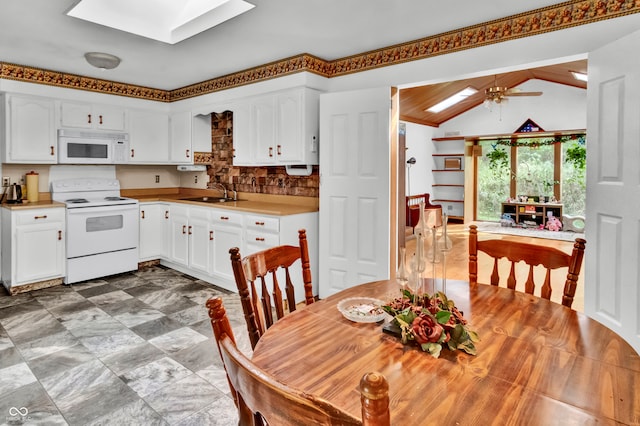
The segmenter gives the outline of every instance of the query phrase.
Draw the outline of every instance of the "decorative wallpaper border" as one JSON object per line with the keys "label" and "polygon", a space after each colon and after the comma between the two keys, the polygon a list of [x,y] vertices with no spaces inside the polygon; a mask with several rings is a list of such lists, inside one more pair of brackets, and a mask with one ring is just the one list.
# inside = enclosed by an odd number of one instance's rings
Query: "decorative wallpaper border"
{"label": "decorative wallpaper border", "polygon": [[0,62],[0,78],[71,88],[164,102],[176,101],[301,72],[310,72],[329,78],[422,59],[554,31],[620,17],[640,12],[640,0],[571,0],[559,4],[440,34],[379,49],[331,61],[327,61],[306,53],[173,90],[168,91],[34,68],[27,66]]}

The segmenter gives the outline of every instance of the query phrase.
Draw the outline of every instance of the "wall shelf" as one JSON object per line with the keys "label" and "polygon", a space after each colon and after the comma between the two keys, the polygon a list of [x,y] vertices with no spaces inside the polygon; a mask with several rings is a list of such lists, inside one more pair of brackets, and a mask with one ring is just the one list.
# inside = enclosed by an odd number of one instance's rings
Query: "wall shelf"
{"label": "wall shelf", "polygon": [[465,137],[455,136],[456,137],[433,138],[432,166],[432,173],[433,177],[432,186],[432,192],[431,196],[434,203],[441,204],[444,212],[451,218],[458,219],[464,219],[464,211],[465,155]]}

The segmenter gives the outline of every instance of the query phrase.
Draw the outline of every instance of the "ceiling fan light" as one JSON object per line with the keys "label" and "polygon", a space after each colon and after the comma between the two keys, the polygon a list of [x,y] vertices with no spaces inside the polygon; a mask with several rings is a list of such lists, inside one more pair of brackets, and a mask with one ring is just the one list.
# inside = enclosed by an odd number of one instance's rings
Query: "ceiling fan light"
{"label": "ceiling fan light", "polygon": [[103,70],[112,69],[116,68],[119,64],[121,60],[116,56],[107,53],[97,52],[87,52],[84,56],[88,63],[95,67]]}

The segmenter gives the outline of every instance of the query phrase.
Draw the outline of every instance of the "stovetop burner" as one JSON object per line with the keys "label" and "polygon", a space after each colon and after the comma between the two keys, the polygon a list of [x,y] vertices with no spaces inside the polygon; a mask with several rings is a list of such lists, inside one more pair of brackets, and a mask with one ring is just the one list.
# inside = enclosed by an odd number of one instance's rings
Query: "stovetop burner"
{"label": "stovetop burner", "polygon": [[52,200],[57,201],[64,202],[68,208],[75,209],[81,209],[97,207],[104,207],[120,205],[137,204],[137,200],[121,197],[119,180],[111,178],[79,178],[75,179],[64,179],[51,182],[51,188]]}

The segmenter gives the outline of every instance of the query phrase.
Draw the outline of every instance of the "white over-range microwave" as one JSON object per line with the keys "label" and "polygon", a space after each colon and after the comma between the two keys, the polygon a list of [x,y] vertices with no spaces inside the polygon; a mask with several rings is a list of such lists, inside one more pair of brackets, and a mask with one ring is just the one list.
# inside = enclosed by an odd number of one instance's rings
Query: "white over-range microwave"
{"label": "white over-range microwave", "polygon": [[124,133],[108,133],[66,129],[60,129],[58,132],[58,163],[63,164],[123,164],[128,162],[129,154],[129,141],[128,134]]}

